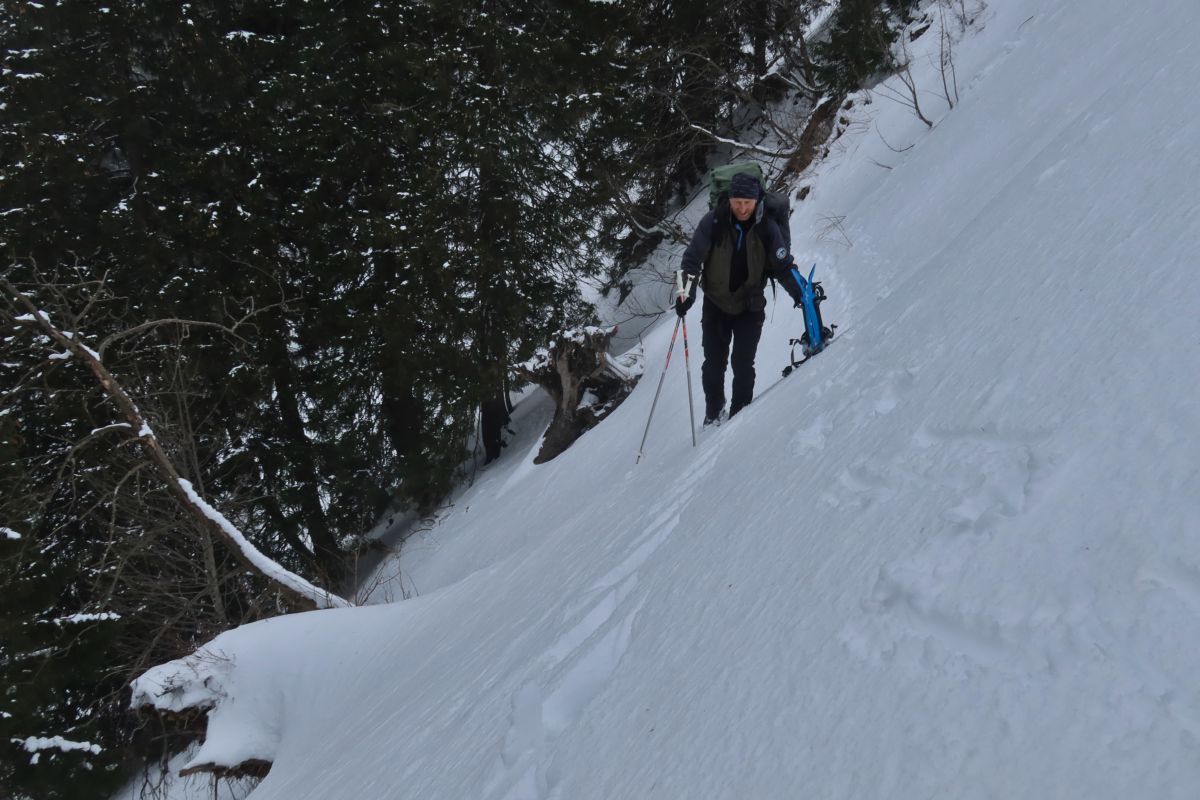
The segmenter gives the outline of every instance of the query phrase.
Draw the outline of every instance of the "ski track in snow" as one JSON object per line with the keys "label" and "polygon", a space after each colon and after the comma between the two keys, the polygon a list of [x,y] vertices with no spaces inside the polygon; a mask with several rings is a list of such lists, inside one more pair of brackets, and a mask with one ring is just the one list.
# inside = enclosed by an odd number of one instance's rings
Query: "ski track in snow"
{"label": "ski track in snow", "polygon": [[702,476],[713,469],[721,449],[716,446],[703,449],[677,482],[672,482],[670,492],[644,514],[649,522],[628,547],[629,555],[590,586],[583,598],[569,605],[564,617],[577,619],[544,651],[538,662],[543,677],[527,679],[513,694],[508,729],[500,748],[500,755],[483,795],[501,800],[548,800],[561,797],[556,790],[562,777],[553,756],[553,743],[581,720],[590,704],[603,692],[630,644],[635,623],[646,598],[637,596],[638,573],[678,528],[681,512],[687,507]]}
{"label": "ski track in snow", "polygon": [[[984,612],[964,613],[962,599],[954,596],[955,580],[987,538],[1005,534],[1007,524],[1014,521],[1027,506],[1039,476],[1038,459],[1029,443],[1043,438],[1041,432],[997,434],[986,425],[959,431],[924,426],[911,439],[918,452],[937,445],[971,453],[969,457],[918,460],[908,451],[883,471],[872,471],[865,462],[841,474],[840,488],[851,493],[858,509],[890,499],[903,479],[940,483],[956,501],[939,514],[940,529],[929,535],[909,559],[881,565],[869,595],[860,602],[864,616],[845,625],[841,640],[855,654],[874,661],[897,661],[913,671],[945,668],[947,662],[934,656],[938,652],[952,656],[951,661],[992,668],[1020,671],[1025,654],[1018,653],[1010,643],[1022,641],[1027,633],[1005,632],[996,616]],[[911,641],[921,646],[905,647]]]}
{"label": "ski track in snow", "polygon": [[[839,639],[850,652],[871,663],[965,680],[985,670],[1019,682],[1040,675],[1056,676],[1098,666],[1119,688],[1114,712],[1137,720],[1149,727],[1160,713],[1192,738],[1193,748],[1200,752],[1200,696],[1195,693],[1193,675],[1170,675],[1141,653],[1135,634],[1116,631],[1086,605],[979,603],[958,578],[990,539],[1019,532],[1023,514],[1035,499],[1040,482],[1050,479],[1054,459],[1038,449],[1050,436],[1049,429],[1001,430],[991,424],[960,428],[924,425],[911,439],[918,450],[947,446],[970,451],[970,457],[937,459],[938,468],[924,467],[908,478],[940,482],[958,501],[940,514],[941,528],[924,540],[911,557],[880,565],[868,594],[860,602],[862,616],[843,625]],[[1200,568],[1177,560],[1142,565],[1132,589],[1162,594],[1200,618]],[[895,471],[872,471],[863,463],[841,474],[840,488],[858,496],[859,509],[890,498],[901,468],[913,471],[913,460],[891,462]],[[1117,756],[1132,745],[1118,740],[1104,743]],[[972,466],[952,470],[956,463]]]}
{"label": "ski track in snow", "polygon": [[1139,584],[1152,588],[1167,590],[1175,595],[1191,612],[1200,617],[1200,568],[1188,565],[1180,561],[1164,565],[1148,565],[1143,567],[1139,574]]}

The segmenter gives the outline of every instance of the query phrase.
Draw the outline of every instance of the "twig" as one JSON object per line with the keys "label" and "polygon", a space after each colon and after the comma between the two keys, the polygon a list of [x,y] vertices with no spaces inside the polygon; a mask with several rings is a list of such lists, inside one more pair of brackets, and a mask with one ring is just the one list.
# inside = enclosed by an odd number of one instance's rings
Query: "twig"
{"label": "twig", "polygon": [[720,136],[694,123],[690,123],[689,127],[706,135],[715,141],[724,144],[730,145],[747,151],[756,153],[774,158],[786,158],[791,156],[791,153],[770,150],[746,143]]}
{"label": "twig", "polygon": [[901,149],[898,149],[889,144],[876,124],[876,132],[888,148],[894,152],[899,153],[905,152],[913,148],[913,144]]}
{"label": "twig", "polygon": [[102,360],[105,352],[110,345],[120,340],[159,326],[177,324],[176,325],[209,327],[218,329],[245,344],[250,342],[236,333],[236,329],[244,320],[238,321],[232,328],[222,324],[208,321],[194,320],[178,318],[165,318],[145,322],[128,329],[111,334],[102,341],[97,350]]}
{"label": "twig", "polygon": [[[848,248],[852,247],[852,243],[844,229],[845,215],[824,215],[820,218],[827,223],[820,232],[818,238],[833,243],[842,245]],[[836,232],[837,236],[832,235]]]}

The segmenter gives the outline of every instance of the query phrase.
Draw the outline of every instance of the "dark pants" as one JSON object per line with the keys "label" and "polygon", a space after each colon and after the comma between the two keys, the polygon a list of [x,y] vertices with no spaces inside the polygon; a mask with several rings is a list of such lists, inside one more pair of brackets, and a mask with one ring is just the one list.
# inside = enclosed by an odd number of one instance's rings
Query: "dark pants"
{"label": "dark pants", "polygon": [[[706,405],[706,419],[716,418],[725,404],[724,380],[727,361],[732,364],[733,378],[730,416],[752,401],[755,377],[755,356],[765,319],[765,311],[749,311],[734,315],[726,313],[705,298],[702,315],[702,344],[704,355],[702,370],[702,381]],[[732,356],[729,350],[732,339]]]}

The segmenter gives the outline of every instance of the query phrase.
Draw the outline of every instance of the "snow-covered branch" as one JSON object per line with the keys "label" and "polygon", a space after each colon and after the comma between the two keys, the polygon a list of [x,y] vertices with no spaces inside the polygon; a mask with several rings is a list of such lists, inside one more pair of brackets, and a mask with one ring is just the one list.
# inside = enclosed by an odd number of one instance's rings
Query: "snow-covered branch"
{"label": "snow-covered branch", "polygon": [[259,551],[233,524],[199,496],[189,482],[183,479],[140,410],[116,378],[101,362],[99,354],[84,343],[79,332],[63,332],[33,301],[4,278],[0,278],[0,287],[28,313],[16,318],[18,322],[40,329],[61,350],[69,353],[90,371],[121,413],[129,427],[135,431],[144,451],[175,499],[230,545],[237,557],[250,569],[275,583],[303,604],[322,608],[350,606],[349,602],[326,591],[284,568]]}
{"label": "snow-covered branch", "polygon": [[748,151],[774,158],[789,158],[793,153],[772,150],[748,143],[742,142],[721,136],[705,128],[694,123],[690,123],[689,127],[709,137],[719,143],[730,145]]}
{"label": "snow-covered branch", "polygon": [[14,738],[10,741],[18,745],[27,752],[32,754],[30,761],[33,765],[39,763],[41,751],[56,750],[61,752],[82,751],[97,755],[102,752],[102,748],[98,745],[88,742],[79,742],[68,740],[61,736],[51,737],[28,737],[24,739]]}

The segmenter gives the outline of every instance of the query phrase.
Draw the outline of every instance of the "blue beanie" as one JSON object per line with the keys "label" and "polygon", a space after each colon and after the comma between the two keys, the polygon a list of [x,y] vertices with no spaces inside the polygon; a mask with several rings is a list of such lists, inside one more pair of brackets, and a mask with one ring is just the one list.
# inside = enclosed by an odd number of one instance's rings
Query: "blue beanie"
{"label": "blue beanie", "polygon": [[731,199],[736,198],[741,198],[759,200],[761,193],[761,188],[758,179],[749,173],[743,172],[739,172],[733,176],[731,180],[728,195]]}

